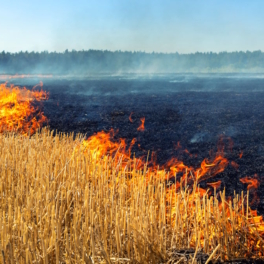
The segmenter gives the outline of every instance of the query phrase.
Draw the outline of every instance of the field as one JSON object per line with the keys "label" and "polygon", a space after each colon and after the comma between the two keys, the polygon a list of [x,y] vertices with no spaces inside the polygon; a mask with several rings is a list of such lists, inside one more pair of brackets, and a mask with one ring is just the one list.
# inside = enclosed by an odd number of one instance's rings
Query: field
{"label": "field", "polygon": [[[44,122],[43,115],[47,118],[49,127],[35,134],[4,132],[0,135],[1,201],[1,240],[2,262],[41,263],[172,263],[178,262],[203,263],[211,261],[228,261],[238,259],[258,259],[263,257],[263,234],[264,228],[261,213],[263,213],[262,180],[263,157],[262,152],[263,131],[262,110],[263,104],[262,79],[236,80],[230,77],[211,79],[206,77],[189,80],[176,77],[171,80],[158,79],[122,80],[114,78],[110,80],[61,80],[44,82],[44,89],[49,92],[49,99],[41,103],[37,100],[31,104],[37,106],[38,121]],[[249,91],[250,84],[255,87],[255,91]],[[145,117],[144,128],[139,129]],[[110,131],[111,127],[120,131]],[[154,155],[147,150],[156,151]],[[58,132],[51,132],[55,128]],[[31,84],[25,83],[30,88]]]}

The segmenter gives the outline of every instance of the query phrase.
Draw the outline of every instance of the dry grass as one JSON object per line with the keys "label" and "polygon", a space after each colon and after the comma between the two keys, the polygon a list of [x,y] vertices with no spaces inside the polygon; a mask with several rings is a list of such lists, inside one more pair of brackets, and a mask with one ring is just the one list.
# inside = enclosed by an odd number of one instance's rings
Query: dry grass
{"label": "dry grass", "polygon": [[132,159],[123,164],[120,156],[97,156],[95,150],[84,149],[81,135],[74,139],[72,135],[59,134],[54,136],[48,129],[29,138],[20,135],[8,134],[0,134],[0,237],[1,263],[181,263],[197,263],[203,252],[208,254],[212,260],[229,259],[240,257],[260,257],[264,255],[263,226],[261,218],[253,215],[248,205],[248,195],[234,194],[233,198],[228,200],[223,192],[211,197],[199,191],[199,186],[195,183],[190,187],[187,182],[181,182],[176,193],[174,184],[166,187],[166,171],[154,171],[149,174],[147,166],[139,170],[135,169],[137,160]]}

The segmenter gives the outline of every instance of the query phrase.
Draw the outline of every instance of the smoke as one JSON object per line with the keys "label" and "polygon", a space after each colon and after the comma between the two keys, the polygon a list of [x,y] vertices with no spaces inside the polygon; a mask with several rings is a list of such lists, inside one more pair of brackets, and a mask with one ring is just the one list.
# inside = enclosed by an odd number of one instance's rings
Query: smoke
{"label": "smoke", "polygon": [[119,75],[135,73],[136,74],[155,74],[159,73],[163,74],[174,73],[255,73],[264,73],[264,53],[260,51],[250,52],[235,52],[229,53],[225,52],[219,53],[204,53],[184,54],[172,53],[168,54],[162,53],[126,52],[117,51],[113,52],[109,51],[90,50],[86,51],[66,51],[62,53],[50,52],[44,52],[38,53],[32,52],[6,53],[4,52],[0,53],[0,74],[46,74],[74,76],[86,76],[86,77],[98,75]]}

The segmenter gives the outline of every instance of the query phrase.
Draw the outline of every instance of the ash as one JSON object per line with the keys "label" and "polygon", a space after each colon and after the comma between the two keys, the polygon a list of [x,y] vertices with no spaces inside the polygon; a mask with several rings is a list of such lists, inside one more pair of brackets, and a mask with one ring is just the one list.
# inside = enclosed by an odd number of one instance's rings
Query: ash
{"label": "ash", "polygon": [[[221,189],[225,187],[228,195],[233,195],[234,191],[238,192],[242,190],[247,191],[247,185],[238,180],[247,176],[258,178],[260,185],[258,189],[251,191],[253,206],[260,214],[264,214],[264,155],[264,78],[257,76],[218,75],[203,75],[197,76],[189,75],[145,76],[119,76],[98,78],[74,79],[54,79],[44,80],[44,89],[50,93],[50,99],[44,103],[44,112],[49,120],[49,126],[56,131],[84,133],[88,136],[103,130],[108,131],[112,128],[119,131],[115,138],[126,138],[128,145],[134,137],[138,140],[132,149],[136,156],[146,156],[149,149],[157,163],[162,165],[172,157],[176,157],[189,166],[198,167],[204,158],[210,157],[210,153],[216,152],[220,139],[224,147],[224,152],[230,163],[226,169],[215,177],[201,183],[201,187],[206,187],[208,182],[222,181]],[[138,130],[141,117],[145,117],[145,128],[143,132]],[[237,163],[238,167],[231,166],[231,161]],[[29,84],[19,81],[19,85]],[[132,122],[128,119],[131,114]]]}

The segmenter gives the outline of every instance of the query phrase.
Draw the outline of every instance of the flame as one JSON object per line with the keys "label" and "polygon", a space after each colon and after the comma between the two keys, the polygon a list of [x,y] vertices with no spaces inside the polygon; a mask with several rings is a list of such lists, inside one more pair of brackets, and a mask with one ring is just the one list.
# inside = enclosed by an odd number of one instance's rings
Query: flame
{"label": "flame", "polygon": [[129,117],[129,121],[132,123],[133,123],[132,116],[133,112],[132,111]]}
{"label": "flame", "polygon": [[[131,142],[128,148],[125,139],[121,138],[115,142],[113,139],[116,133],[112,128],[109,133],[102,131],[90,137],[86,140],[83,140],[81,146],[75,149],[77,152],[79,148],[80,149],[85,152],[88,151],[94,159],[95,164],[102,159],[107,158],[108,155],[114,157],[114,161],[124,167],[132,161],[130,157],[131,153],[131,149],[136,142],[135,137]],[[136,167],[141,167],[143,163],[142,163],[141,159],[137,159]]]}
{"label": "flame", "polygon": [[131,150],[132,148],[135,144],[137,140],[135,139],[137,138],[133,138],[130,144],[129,149],[129,158],[131,155]]}
{"label": "flame", "polygon": [[[181,161],[174,157],[169,160],[164,166],[160,166],[156,164],[155,153],[152,152],[151,159],[148,163],[148,170],[147,175],[150,179],[153,173],[157,173],[157,175],[163,175],[164,170],[168,171],[169,177],[175,177],[175,175],[179,175],[189,183],[197,182],[198,183],[202,181],[210,178],[222,172],[226,168],[228,164],[228,160],[221,155],[222,154],[217,153],[214,158],[208,159],[204,159],[201,164],[199,168],[194,168],[186,165]],[[136,143],[136,139],[132,140],[129,146],[127,146],[125,139],[121,138],[118,140],[114,140],[115,133],[113,129],[108,133],[103,131],[98,133],[83,141],[80,147],[83,150],[88,151],[92,154],[96,161],[101,159],[108,155],[115,157],[115,161],[120,162],[120,166],[125,167],[128,163],[132,163],[131,152],[132,146]],[[143,168],[145,163],[143,158],[137,158],[135,163],[137,168]],[[138,142],[138,148],[140,145]]]}
{"label": "flame", "polygon": [[255,173],[254,178],[246,176],[246,177],[240,179],[240,180],[243,184],[247,184],[247,190],[249,190],[251,194],[252,197],[251,198],[250,204],[252,205],[257,204],[260,202],[260,198],[258,196],[256,191],[260,185],[260,183],[258,179],[258,175],[256,174]]}
{"label": "flame", "polygon": [[145,129],[144,125],[145,123],[145,117],[144,117],[140,119],[141,121],[141,125],[136,129],[139,131],[144,131]]}
{"label": "flame", "polygon": [[9,131],[16,131],[25,134],[33,134],[37,129],[41,127],[43,123],[47,122],[47,118],[43,114],[35,105],[35,101],[40,101],[48,99],[48,94],[43,91],[30,91],[25,88],[21,88],[12,85],[8,87],[6,84],[0,84],[0,132]]}
{"label": "flame", "polygon": [[[243,242],[245,248],[258,252],[259,256],[263,256],[263,245],[260,246],[255,242],[260,243],[262,241],[264,234],[264,224],[263,217],[258,215],[257,212],[246,205],[246,197],[242,193],[240,197],[236,195],[234,201],[230,197],[225,199],[225,191],[220,192],[219,198],[215,194],[213,198],[208,191],[198,186],[194,185],[192,191],[188,190],[188,199],[184,203],[180,204],[183,195],[186,194],[186,190],[182,186],[183,182],[175,184],[171,185],[167,190],[166,203],[172,207],[169,207],[167,217],[169,218],[168,222],[171,222],[179,227],[178,214],[187,210],[190,210],[190,214],[194,214],[197,213],[200,217],[200,224],[203,224],[209,228],[211,223],[214,224],[216,220],[208,218],[208,213],[218,211],[218,215],[224,215],[227,224],[225,226],[225,232],[232,234],[234,234],[234,226],[227,222],[236,218],[238,233],[241,228],[241,232],[247,232],[249,236],[247,241]],[[201,245],[205,245],[207,242],[205,234],[200,234],[200,239]],[[203,210],[197,211],[197,204],[200,204],[200,199],[203,199]],[[193,240],[189,244],[194,247],[197,241],[197,237],[193,236]],[[214,237],[216,230],[211,232],[211,236]],[[239,244],[241,236],[237,235],[238,242]],[[186,223],[179,223],[183,225]],[[222,226],[222,223],[218,224]],[[247,257],[248,255],[243,256]]]}
{"label": "flame", "polygon": [[[239,208],[244,208],[245,199],[242,197],[234,202],[234,208],[230,207],[232,200],[223,198],[224,193],[220,192],[221,199],[219,203],[217,196],[211,197],[211,189],[200,188],[198,183],[208,179],[222,172],[230,162],[224,157],[224,147],[221,143],[217,153],[209,158],[202,161],[200,167],[196,168],[186,165],[181,161],[176,158],[170,159],[163,167],[159,167],[155,161],[155,155],[153,155],[150,162],[144,162],[143,158],[131,158],[131,150],[137,140],[134,138],[128,147],[125,138],[115,139],[116,134],[114,130],[107,132],[100,132],[82,141],[80,145],[77,145],[73,153],[80,152],[86,154],[92,160],[88,163],[96,169],[98,165],[98,173],[109,173],[114,180],[113,188],[117,188],[121,183],[121,177],[125,178],[128,191],[133,188],[133,179],[137,177],[142,180],[142,188],[150,186],[153,180],[161,182],[169,182],[170,177],[175,177],[175,182],[168,187],[164,192],[164,200],[166,203],[164,206],[164,223],[171,223],[173,226],[177,221],[177,214],[181,212],[191,210],[190,215],[197,214],[198,218],[197,226],[209,225],[216,220],[209,216],[211,212],[217,212],[217,215],[225,215],[224,219],[226,228],[228,233],[232,234],[234,227],[228,223],[228,219],[236,218],[236,223],[241,223],[241,230],[245,230],[254,237],[255,227],[258,233],[262,236],[264,235],[264,223],[262,217],[257,215],[255,211],[246,212],[242,210],[238,212]],[[48,99],[47,93],[40,91],[30,91],[25,88],[21,89],[13,86],[9,87],[4,84],[0,86],[0,114],[1,130],[4,126],[7,131],[18,130],[25,134],[31,127],[30,133],[34,132],[47,118],[34,107],[34,102]],[[248,184],[248,190],[256,189],[259,185],[258,179],[246,177],[240,181]],[[256,249],[257,245],[251,245],[250,243],[256,241],[249,237],[243,246]],[[221,185],[221,181],[208,183],[206,184],[218,190]],[[201,234],[199,237],[201,244],[207,244],[206,235]],[[190,240],[190,246],[194,246],[197,240],[197,236],[195,233]],[[106,164],[111,162],[111,171],[104,171],[102,164]],[[184,194],[187,199],[182,203],[178,203],[182,198]],[[142,125],[144,131],[145,118],[141,118]],[[201,201],[204,207],[199,206],[202,210],[196,210]],[[176,181],[176,176],[180,174],[180,181]],[[245,215],[247,220],[250,225],[245,224]],[[210,229],[213,237],[215,231]],[[42,87],[42,82],[38,86]]]}
{"label": "flame", "polygon": [[40,83],[36,85],[31,89],[34,90],[38,87],[40,87],[42,90],[43,84],[43,82],[41,80]]}
{"label": "flame", "polygon": [[[218,201],[216,196],[210,199],[210,190],[201,188],[197,184],[202,181],[206,180],[224,171],[229,163],[224,156],[224,146],[222,141],[220,141],[218,152],[213,156],[202,161],[200,167],[196,168],[186,165],[181,161],[176,158],[171,158],[161,169],[155,162],[155,155],[153,155],[150,162],[151,166],[141,158],[131,158],[131,150],[136,142],[135,137],[128,147],[125,139],[114,140],[115,134],[114,129],[107,133],[103,131],[90,137],[77,146],[73,154],[79,151],[90,154],[87,156],[92,159],[89,164],[96,167],[96,165],[110,162],[113,163],[111,177],[115,177],[115,183],[119,184],[119,177],[123,175],[135,176],[142,178],[144,183],[141,187],[148,186],[152,179],[163,181],[167,180],[171,177],[175,177],[175,181],[164,193],[164,199],[170,207],[164,209],[164,215],[167,219],[162,223],[176,223],[178,212],[193,210],[193,214],[198,214],[200,218],[196,225],[210,225],[210,222],[216,220],[210,217],[211,212],[217,212],[217,215],[225,215],[228,219],[236,218],[236,222],[241,224],[241,230],[246,230],[253,236],[256,228],[260,235],[264,236],[264,224],[262,216],[258,216],[257,213],[249,208],[250,212],[237,211],[244,207],[244,196],[240,200],[235,197],[234,208],[230,205],[233,200],[223,198],[226,192],[220,193],[222,203]],[[32,134],[48,119],[34,106],[34,102],[48,99],[48,94],[43,91],[33,91],[38,86],[43,87],[41,81],[32,91],[14,86],[7,87],[5,83],[0,85],[0,122],[1,128],[0,132],[7,131],[17,131],[27,134],[28,130]],[[255,177],[246,177],[239,180],[243,183],[248,184],[247,190],[256,190],[260,185],[256,174]],[[198,196],[202,197],[204,205],[203,210],[197,211],[195,206],[201,201],[195,198]],[[249,237],[247,241],[243,242],[243,247],[258,248],[258,245],[249,245],[253,240]],[[221,181],[207,183],[207,185],[217,189],[221,187]],[[138,130],[144,131],[145,117],[141,118],[141,124]],[[180,198],[181,200],[184,192],[188,197],[184,203],[179,204]],[[195,234],[190,240],[190,246],[194,245],[197,238]],[[201,244],[207,244],[205,236],[201,235]],[[232,234],[234,227],[227,225],[228,231]],[[249,225],[245,225],[245,214],[247,221],[252,224],[253,228]],[[98,166],[99,175],[104,168],[103,166]],[[176,180],[177,173],[181,175],[180,182]],[[130,179],[128,176],[126,185],[130,188]],[[231,162],[232,166],[239,166],[235,162]],[[181,189],[185,180],[185,190]],[[193,189],[188,189],[191,184],[193,182]],[[189,224],[187,221],[181,225]],[[109,162],[109,155],[111,158]]]}
{"label": "flame", "polygon": [[247,189],[249,190],[254,189],[258,189],[258,188],[260,184],[257,178],[252,178],[247,176],[245,177],[240,179],[240,181],[244,184],[248,184]]}
{"label": "flame", "polygon": [[228,160],[221,155],[219,154],[218,153],[211,163],[210,164],[208,159],[204,159],[201,164],[201,169],[196,171],[197,178],[198,182],[203,180],[208,179],[224,171],[228,164]]}
{"label": "flame", "polygon": [[239,155],[240,160],[241,159],[243,155],[243,151],[241,151]]}
{"label": "flame", "polygon": [[207,183],[207,185],[212,187],[218,189],[221,187],[221,183],[223,183],[219,180],[220,181],[209,183]]}

